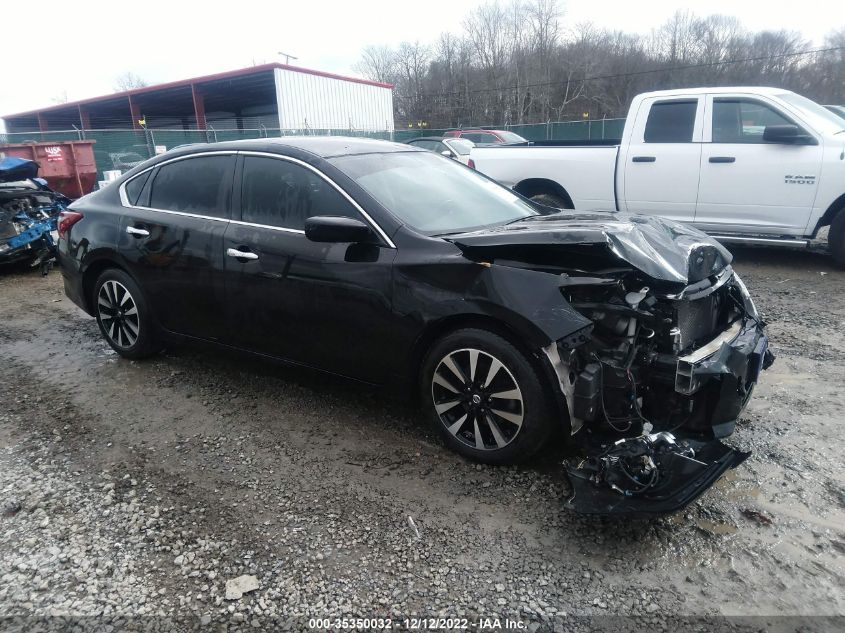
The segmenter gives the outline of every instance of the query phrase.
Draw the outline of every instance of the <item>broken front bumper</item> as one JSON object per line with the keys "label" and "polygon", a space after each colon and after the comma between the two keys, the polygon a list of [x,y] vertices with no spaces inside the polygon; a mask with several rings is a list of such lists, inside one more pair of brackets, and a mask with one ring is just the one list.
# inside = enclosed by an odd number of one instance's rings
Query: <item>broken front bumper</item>
{"label": "broken front bumper", "polygon": [[572,489],[569,505],[576,511],[583,514],[622,515],[633,517],[643,517],[675,512],[690,504],[704,492],[726,471],[737,466],[750,456],[750,452],[744,452],[733,449],[716,440],[706,442],[693,440],[677,441],[672,434],[663,432],[620,440],[600,454],[566,469]]}
{"label": "broken front bumper", "polygon": [[734,431],[736,421],[749,399],[762,370],[768,368],[774,360],[774,356],[768,348],[768,339],[763,332],[763,324],[756,318],[747,318],[736,322],[709,342],[688,354],[677,359],[675,369],[675,392],[693,400],[693,414],[683,428],[690,433],[700,433],[715,437],[726,437]]}
{"label": "broken front bumper", "polygon": [[750,317],[736,322],[709,342],[675,361],[675,391],[688,400],[692,414],[680,427],[687,439],[679,440],[672,433],[660,432],[621,439],[609,446],[593,446],[586,449],[588,457],[576,465],[567,465],[566,470],[572,489],[569,505],[579,513],[645,516],[675,512],[690,504],[715,483],[723,473],[745,461],[751,453],[732,449],[714,438],[725,437],[733,432],[737,418],[748,401],[762,370],[770,366],[775,358],[768,349],[768,340],[758,319]]}

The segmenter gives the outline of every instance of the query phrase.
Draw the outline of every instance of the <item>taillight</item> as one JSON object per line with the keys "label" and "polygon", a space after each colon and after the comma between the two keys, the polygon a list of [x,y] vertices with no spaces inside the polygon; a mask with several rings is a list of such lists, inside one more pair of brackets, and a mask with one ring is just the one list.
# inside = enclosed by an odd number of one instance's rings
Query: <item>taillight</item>
{"label": "taillight", "polygon": [[78,212],[65,210],[60,213],[58,221],[58,233],[60,238],[64,238],[71,227],[83,218],[83,214]]}
{"label": "taillight", "polygon": [[474,160],[470,158],[468,161],[467,166],[473,169],[475,169],[476,168]]}

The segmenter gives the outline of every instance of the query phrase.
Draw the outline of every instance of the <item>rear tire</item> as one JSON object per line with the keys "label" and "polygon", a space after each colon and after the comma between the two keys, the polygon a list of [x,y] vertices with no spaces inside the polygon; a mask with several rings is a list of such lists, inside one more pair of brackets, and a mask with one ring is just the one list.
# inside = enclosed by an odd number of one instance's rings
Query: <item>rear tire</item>
{"label": "rear tire", "polygon": [[156,327],[146,300],[140,288],[131,276],[119,269],[111,268],[102,272],[94,285],[92,301],[101,333],[112,348],[123,357],[130,359],[140,359],[152,356],[161,351],[161,345]]}
{"label": "rear tire", "polygon": [[837,266],[841,268],[845,268],[845,208],[838,212],[830,226],[828,234],[828,248]]}
{"label": "rear tire", "polygon": [[553,194],[544,193],[535,195],[530,198],[531,201],[541,205],[557,209],[566,209],[570,208],[566,201],[562,198]]}
{"label": "rear tire", "polygon": [[555,409],[551,398],[544,390],[544,382],[533,362],[520,350],[504,338],[488,330],[467,328],[448,334],[433,345],[425,359],[421,376],[422,403],[428,410],[436,430],[451,449],[473,460],[496,465],[511,464],[527,460],[535,454],[549,438],[554,427],[553,417]]}

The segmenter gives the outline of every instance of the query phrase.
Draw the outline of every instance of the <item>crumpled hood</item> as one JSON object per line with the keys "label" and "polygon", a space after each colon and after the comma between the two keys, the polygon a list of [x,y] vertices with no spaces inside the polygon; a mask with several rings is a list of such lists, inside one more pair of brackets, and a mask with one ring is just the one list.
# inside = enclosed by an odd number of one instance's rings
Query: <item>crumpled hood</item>
{"label": "crumpled hood", "polygon": [[535,216],[516,222],[489,229],[449,236],[449,240],[467,253],[476,252],[495,257],[496,251],[512,253],[514,247],[568,247],[582,245],[605,245],[612,254],[656,280],[687,284],[694,283],[719,272],[731,263],[732,256],[722,245],[699,230],[680,223],[652,216],[623,213],[565,211],[545,216]]}

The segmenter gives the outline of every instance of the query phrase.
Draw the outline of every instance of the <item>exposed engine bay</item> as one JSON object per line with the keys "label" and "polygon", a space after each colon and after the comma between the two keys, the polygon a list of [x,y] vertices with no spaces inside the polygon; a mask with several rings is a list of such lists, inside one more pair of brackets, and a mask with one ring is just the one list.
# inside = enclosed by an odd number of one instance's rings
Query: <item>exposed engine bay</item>
{"label": "exposed engine bay", "polygon": [[749,455],[726,446],[717,440],[733,433],[736,420],[750,398],[760,373],[773,362],[761,321],[743,283],[729,265],[717,273],[676,290],[632,271],[602,272],[601,277],[561,274],[561,289],[571,306],[589,318],[594,325],[588,331],[556,343],[559,359],[567,374],[562,380],[566,387],[573,431],[579,431],[588,456],[583,462],[566,467],[574,493],[570,503],[584,513],[621,513],[637,515],[675,511],[693,501],[726,470],[743,462]]}
{"label": "exposed engine bay", "polygon": [[645,285],[648,281],[629,274],[626,279],[611,275],[596,284],[594,279],[564,276],[561,289],[572,306],[593,321],[589,332],[578,333],[585,339],[558,341],[558,353],[571,381],[570,415],[574,431],[587,424],[593,434],[639,434],[647,423],[655,430],[682,431],[702,437],[725,437],[733,432],[735,420],[750,396],[761,370],[772,362],[760,320],[741,282],[728,265],[718,275],[687,287],[679,294],[669,294]]}
{"label": "exposed engine bay", "polygon": [[[585,513],[649,514],[675,511],[694,500],[727,469],[737,466],[749,455],[718,442],[732,433],[762,371],[773,363],[762,321],[744,285],[730,265],[731,255],[721,245],[691,227],[642,216],[573,213],[541,216],[495,232],[469,234],[456,239],[468,255],[495,257],[495,264],[555,275],[562,298],[584,319],[572,320],[572,331],[541,350],[554,370],[568,413],[570,430],[584,456],[565,467],[573,489],[572,508]],[[597,227],[596,216],[607,219]],[[549,227],[560,231],[549,236]]]}
{"label": "exposed engine bay", "polygon": [[[580,430],[591,457],[582,463],[567,469],[575,494],[570,503],[584,512],[643,514],[675,511],[694,499],[728,468],[735,467],[749,455],[724,446],[717,440],[733,433],[737,418],[750,398],[761,371],[773,363],[761,320],[742,282],[729,266],[676,292],[634,272],[605,274],[599,279],[562,275],[562,290],[570,305],[593,321],[593,327],[579,340],[566,339],[557,343],[560,361],[567,371],[566,381],[573,431]],[[586,482],[605,494],[587,494]]]}
{"label": "exposed engine bay", "polygon": [[58,217],[71,201],[65,196],[50,189],[44,180],[36,177],[38,165],[32,161],[14,158],[5,158],[0,163],[0,264],[26,262],[34,266],[45,265],[52,260],[55,254],[55,245]]}

